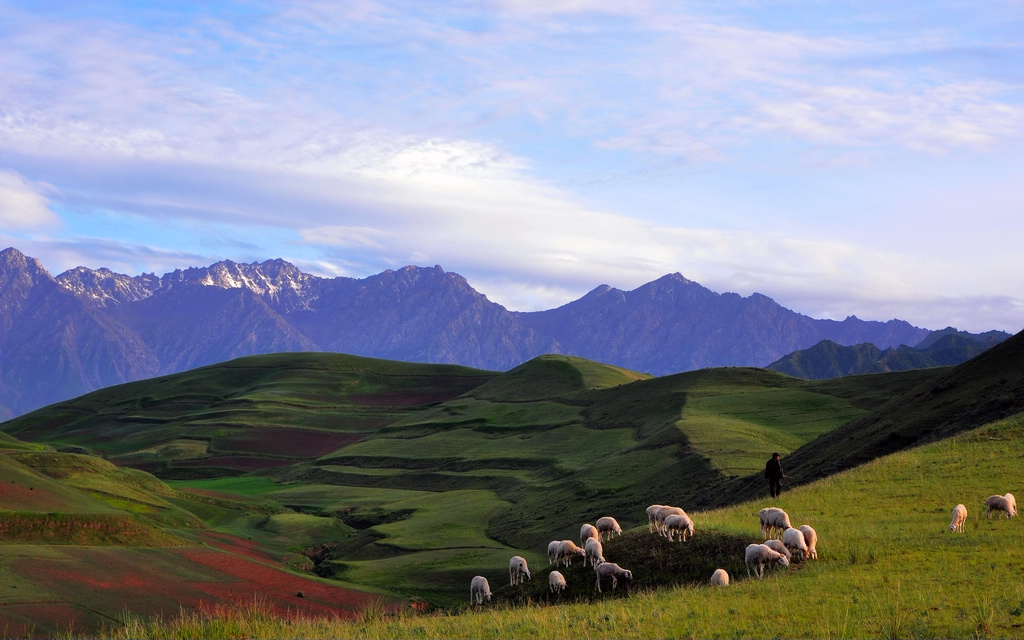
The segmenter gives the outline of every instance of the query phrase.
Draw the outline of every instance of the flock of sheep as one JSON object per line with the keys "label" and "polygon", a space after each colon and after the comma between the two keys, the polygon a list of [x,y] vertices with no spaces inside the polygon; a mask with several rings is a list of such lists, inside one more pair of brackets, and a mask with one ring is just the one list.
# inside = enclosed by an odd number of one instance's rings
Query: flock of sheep
{"label": "flock of sheep", "polygon": [[[1002,496],[996,495],[989,496],[985,501],[987,518],[991,518],[993,512],[1003,512],[1006,518],[1017,517],[1017,510],[1015,498],[1012,493],[1008,493]],[[967,509],[964,504],[958,504],[952,511],[952,518],[948,528],[950,532],[963,532],[965,523],[968,515]]]}
{"label": "flock of sheep", "polygon": [[[787,567],[794,558],[798,561],[817,558],[818,533],[809,525],[805,524],[797,528],[792,527],[789,516],[782,508],[768,507],[760,510],[759,514],[763,543],[747,545],[744,558],[749,579],[752,568],[759,579],[763,578],[765,566],[773,563]],[[558,567],[564,564],[570,566],[574,558],[581,558],[585,565],[592,565],[596,574],[595,589],[601,593],[601,582],[610,578],[613,590],[617,587],[619,579],[632,580],[632,572],[604,559],[603,541],[614,535],[621,535],[622,530],[615,518],[607,516],[598,519],[595,525],[585,524],[580,528],[580,547],[572,540],[555,540],[548,544],[548,561]],[[650,531],[674,541],[677,536],[683,543],[693,537],[695,530],[693,521],[682,508],[664,505],[652,505],[646,509]],[[1018,515],[1014,495],[1008,493],[1003,496],[993,495],[986,500],[987,515],[990,519],[993,512],[1003,512],[1007,519]],[[511,558],[509,564],[509,583],[514,586],[532,578],[526,559],[518,555]],[[470,599],[471,604],[481,605],[492,598],[489,583],[484,576],[476,576],[471,580]],[[967,509],[962,503],[953,508],[950,532],[962,531],[967,517]],[[552,593],[562,592],[567,586],[565,577],[559,570],[549,573],[549,587]],[[715,586],[728,586],[730,578],[725,569],[717,568],[709,580]]]}

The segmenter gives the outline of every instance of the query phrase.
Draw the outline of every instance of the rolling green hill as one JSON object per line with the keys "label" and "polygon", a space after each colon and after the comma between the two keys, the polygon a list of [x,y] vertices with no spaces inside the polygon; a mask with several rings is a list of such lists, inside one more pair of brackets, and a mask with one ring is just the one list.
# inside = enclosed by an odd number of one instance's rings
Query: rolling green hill
{"label": "rolling green hill", "polygon": [[[805,483],[930,439],[938,439],[1021,410],[1021,335],[958,367],[807,381],[766,370],[746,368],[710,369],[657,378],[569,356],[541,356],[505,373],[324,354],[295,353],[245,358],[172,376],[110,388],[0,424],[2,431],[68,451],[99,452],[118,464],[150,471],[186,492],[158,497],[221,535],[250,540],[274,559],[311,572],[450,607],[462,601],[468,578],[517,554],[541,564],[549,540],[578,537],[579,524],[612,514],[627,528],[645,524],[644,505],[667,502],[695,509],[731,504],[766,493],[759,471],[772,450],[783,453],[788,473]],[[132,509],[150,525],[182,528],[145,512],[155,505],[104,488],[103,474],[96,470],[77,483],[101,504]]]}

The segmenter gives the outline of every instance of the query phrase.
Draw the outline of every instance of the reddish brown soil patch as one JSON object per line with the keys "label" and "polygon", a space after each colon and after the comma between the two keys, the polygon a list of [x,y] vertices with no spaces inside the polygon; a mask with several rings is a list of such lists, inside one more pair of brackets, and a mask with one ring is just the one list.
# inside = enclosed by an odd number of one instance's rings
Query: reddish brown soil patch
{"label": "reddish brown soil patch", "polygon": [[[61,557],[12,557],[7,565],[13,573],[53,594],[54,603],[46,607],[44,603],[0,606],[0,630],[6,623],[8,636],[25,621],[34,621],[37,629],[67,629],[70,624],[79,633],[95,632],[104,615],[108,621],[120,618],[125,610],[141,615],[177,615],[180,611],[224,605],[247,605],[259,597],[281,615],[352,615],[376,596],[323,583],[236,555],[208,548],[147,549],[73,547],[61,549]],[[243,540],[223,543],[237,550],[245,547]]]}
{"label": "reddish brown soil patch", "polygon": [[285,460],[243,456],[214,456],[208,458],[189,460],[175,461],[170,468],[215,468],[245,471],[252,471],[294,464],[296,460]]}
{"label": "reddish brown soil patch", "polygon": [[262,562],[277,562],[277,559],[264,551],[252,541],[228,534],[214,531],[203,531],[199,533],[200,539],[207,544],[216,548],[250,558]]}
{"label": "reddish brown soil patch", "polygon": [[313,458],[325,455],[363,439],[364,434],[356,433],[337,433],[296,429],[270,428],[255,428],[250,430],[214,439],[212,445],[217,451],[227,451],[263,454],[270,454],[300,458]]}
{"label": "reddish brown soil patch", "polygon": [[0,485],[0,509],[48,512],[63,511],[76,511],[81,510],[81,506],[75,505],[70,501],[48,491],[43,487],[34,485],[27,485],[20,482],[2,481]]}
{"label": "reddish brown soil patch", "polygon": [[443,402],[454,397],[450,390],[420,390],[400,391],[388,390],[369,394],[353,394],[347,397],[353,404],[365,406],[382,407],[403,407],[418,406]]}
{"label": "reddish brown soil patch", "polygon": [[[264,596],[269,604],[281,615],[296,612],[318,615],[344,615],[359,610],[375,597],[371,594],[348,590],[315,581],[223,552],[203,549],[182,549],[183,555],[191,561],[211,568],[223,574],[236,577],[241,583],[203,583],[200,587],[218,600],[242,604],[252,601],[253,595]],[[300,600],[296,595],[300,590],[305,595]]]}
{"label": "reddish brown soil patch", "polygon": [[110,623],[110,619],[72,603],[46,603],[42,604],[22,604],[0,605],[0,626],[4,638],[50,638],[70,630],[79,633],[84,629],[96,629],[104,623]]}

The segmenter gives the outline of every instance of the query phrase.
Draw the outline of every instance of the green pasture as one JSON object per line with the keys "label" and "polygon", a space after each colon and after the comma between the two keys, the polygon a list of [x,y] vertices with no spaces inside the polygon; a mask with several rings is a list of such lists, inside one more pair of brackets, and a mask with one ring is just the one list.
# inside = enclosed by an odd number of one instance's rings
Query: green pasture
{"label": "green pasture", "polygon": [[[987,495],[1019,491],[1024,462],[1024,415],[1019,414],[946,440],[907,450],[788,492],[775,502],[764,499],[706,512],[692,512],[698,536],[735,534],[759,537],[757,510],[772,503],[787,510],[795,525],[810,523],[819,533],[819,559],[768,571],[764,580],[748,579],[743,570],[734,571],[730,587],[716,588],[702,584],[652,590],[640,583],[585,603],[509,605],[492,604],[457,615],[389,615],[383,610],[369,610],[357,621],[275,618],[257,603],[248,608],[211,615],[184,613],[175,619],[134,621],[107,629],[104,637],[401,638],[637,638],[670,637],[719,638],[752,637],[809,638],[1020,638],[1024,626],[1024,560],[1020,552],[1024,519],[985,518],[982,506]],[[963,502],[970,512],[964,534],[947,531],[952,506]],[[628,533],[641,546],[647,526]],[[395,580],[408,580],[398,572]]]}
{"label": "green pasture", "polygon": [[732,387],[718,388],[700,393],[690,393],[678,425],[687,435],[693,448],[710,459],[726,475],[747,475],[763,470],[767,452],[788,453],[864,412],[840,398],[798,389]]}

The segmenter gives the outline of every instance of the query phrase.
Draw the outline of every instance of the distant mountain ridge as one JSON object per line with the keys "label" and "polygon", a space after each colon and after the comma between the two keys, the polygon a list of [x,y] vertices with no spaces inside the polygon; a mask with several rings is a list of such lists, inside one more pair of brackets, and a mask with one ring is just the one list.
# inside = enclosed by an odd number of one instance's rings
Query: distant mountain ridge
{"label": "distant mountain ridge", "polygon": [[575,355],[657,375],[713,366],[765,366],[784,355],[828,339],[844,345],[870,342],[882,348],[920,343],[930,332],[903,321],[817,320],[785,308],[764,295],[717,294],[675,272],[628,292],[604,285],[557,309],[535,312],[512,312],[473,289],[462,276],[434,267],[409,266],[363,278],[318,278],[281,259],[249,264],[224,261],[208,266],[132,277],[103,269],[74,268],[53,278],[38,261],[11,247],[0,252],[0,419],[106,386],[171,373],[247,355],[289,351],[325,351],[426,363],[450,363],[503,371],[544,353]]}
{"label": "distant mountain ridge", "polygon": [[810,380],[818,380],[851,375],[928,368],[961,364],[1009,338],[1009,334],[999,331],[992,331],[981,334],[972,334],[949,328],[933,332],[914,348],[902,344],[896,348],[880,349],[870,342],[845,347],[830,340],[824,340],[810,348],[796,351],[770,364],[765,368]]}

